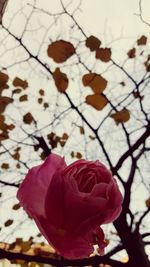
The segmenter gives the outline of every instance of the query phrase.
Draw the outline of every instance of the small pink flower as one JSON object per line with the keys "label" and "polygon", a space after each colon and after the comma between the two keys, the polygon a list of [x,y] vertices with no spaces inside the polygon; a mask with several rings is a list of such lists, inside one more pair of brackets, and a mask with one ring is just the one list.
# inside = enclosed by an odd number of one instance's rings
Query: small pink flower
{"label": "small pink flower", "polygon": [[52,246],[56,249],[57,252],[66,258],[81,258],[89,256],[93,251],[93,245],[97,244],[99,247],[99,253],[102,254],[106,245],[103,232],[100,225],[112,222],[118,217],[121,211],[122,197],[116,182],[111,173],[103,164],[98,161],[93,162],[84,160],[79,160],[67,166],[63,158],[55,154],[51,154],[45,161],[44,163],[31,169],[18,190],[17,196],[21,204],[26,211],[35,221],[41,232]]}

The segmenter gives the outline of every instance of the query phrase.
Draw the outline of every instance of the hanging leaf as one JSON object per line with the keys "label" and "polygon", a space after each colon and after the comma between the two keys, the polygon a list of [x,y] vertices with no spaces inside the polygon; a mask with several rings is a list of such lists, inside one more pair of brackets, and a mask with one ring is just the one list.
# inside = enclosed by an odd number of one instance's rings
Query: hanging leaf
{"label": "hanging leaf", "polygon": [[8,104],[13,102],[13,99],[5,96],[0,96],[0,113],[3,113],[5,110]]}
{"label": "hanging leaf", "polygon": [[111,49],[109,48],[100,48],[96,50],[96,58],[99,59],[104,62],[109,62],[111,59]]}
{"label": "hanging leaf", "polygon": [[133,49],[129,50],[127,54],[129,58],[135,58],[136,56],[136,49],[134,47]]}
{"label": "hanging leaf", "polygon": [[26,89],[28,86],[28,82],[25,80],[23,80],[18,77],[16,77],[13,81],[13,85],[16,87],[22,87],[20,88]]}
{"label": "hanging leaf", "polygon": [[102,95],[98,95],[94,94],[95,95],[88,95],[86,98],[86,102],[89,106],[90,105],[97,110],[102,110],[106,105],[108,101],[106,97]]}
{"label": "hanging leaf", "polygon": [[27,124],[31,124],[34,120],[34,119],[31,113],[30,112],[26,113],[23,117],[23,122]]}
{"label": "hanging leaf", "polygon": [[14,204],[12,208],[13,210],[17,210],[20,209],[20,204],[18,203],[16,204]]}
{"label": "hanging leaf", "polygon": [[110,117],[114,119],[116,123],[117,126],[119,123],[123,123],[128,121],[130,118],[130,114],[129,110],[128,110],[125,108],[123,109],[122,110],[110,115]]}
{"label": "hanging leaf", "polygon": [[19,101],[21,102],[28,101],[28,95],[22,95],[21,97],[20,95]]}
{"label": "hanging leaf", "polygon": [[145,202],[146,205],[149,209],[150,207],[150,198],[148,198]]}
{"label": "hanging leaf", "polygon": [[84,86],[88,86],[91,87],[91,88],[95,94],[99,94],[103,92],[105,89],[107,85],[107,80],[105,80],[102,76],[95,73],[88,73],[90,74],[85,74],[82,79],[83,84]]}
{"label": "hanging leaf", "polygon": [[75,49],[73,45],[69,42],[63,40],[60,40],[56,41],[49,45],[48,48],[47,52],[49,57],[50,57],[57,63],[62,63],[64,62],[69,58],[75,53]]}
{"label": "hanging leaf", "polygon": [[54,72],[53,73],[53,78],[55,82],[55,84],[57,88],[60,93],[64,93],[68,86],[68,84],[69,82],[66,74],[61,72],[59,68],[56,68]]}
{"label": "hanging leaf", "polygon": [[44,92],[45,93],[43,89],[40,89],[39,92],[40,95],[43,96],[44,96]]}
{"label": "hanging leaf", "polygon": [[0,72],[0,95],[3,90],[4,89],[10,88],[9,87],[7,84],[9,77],[8,75],[2,72]]}
{"label": "hanging leaf", "polygon": [[0,25],[2,23],[2,19],[7,5],[8,1],[9,0],[0,0]]}
{"label": "hanging leaf", "polygon": [[10,219],[8,220],[4,223],[4,226],[6,227],[10,226],[13,222],[14,221]]}
{"label": "hanging leaf", "polygon": [[92,35],[90,36],[86,39],[86,46],[92,51],[96,51],[99,47],[101,45],[101,41],[96,37]]}
{"label": "hanging leaf", "polygon": [[147,41],[147,37],[143,35],[137,40],[137,44],[138,46],[142,45],[146,45]]}
{"label": "hanging leaf", "polygon": [[7,163],[2,163],[1,166],[1,168],[6,170],[9,169],[9,164]]}

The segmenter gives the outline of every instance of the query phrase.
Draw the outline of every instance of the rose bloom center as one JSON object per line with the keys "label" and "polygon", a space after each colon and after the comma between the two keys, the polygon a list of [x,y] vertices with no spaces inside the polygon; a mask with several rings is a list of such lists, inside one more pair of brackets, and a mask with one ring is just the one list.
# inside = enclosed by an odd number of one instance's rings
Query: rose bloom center
{"label": "rose bloom center", "polygon": [[96,184],[100,183],[99,179],[97,179],[101,177],[98,177],[96,171],[95,173],[94,169],[90,170],[86,170],[86,169],[82,171],[77,173],[74,178],[75,178],[76,182],[78,186],[78,188],[80,192],[89,193],[91,192],[95,184]]}

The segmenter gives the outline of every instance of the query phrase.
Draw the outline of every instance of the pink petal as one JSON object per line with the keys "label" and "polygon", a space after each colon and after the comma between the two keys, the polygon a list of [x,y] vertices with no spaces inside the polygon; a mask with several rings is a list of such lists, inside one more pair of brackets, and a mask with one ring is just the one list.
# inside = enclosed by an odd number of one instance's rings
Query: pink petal
{"label": "pink petal", "polygon": [[29,171],[24,180],[20,186],[17,194],[17,198],[18,198],[21,204],[29,215],[34,218],[34,217],[38,215],[42,215],[45,213],[44,208],[44,202],[48,187],[54,174],[58,168],[62,168],[66,167],[66,165],[63,158],[59,156],[54,154],[50,154],[44,163],[38,166],[34,167],[30,170]]}

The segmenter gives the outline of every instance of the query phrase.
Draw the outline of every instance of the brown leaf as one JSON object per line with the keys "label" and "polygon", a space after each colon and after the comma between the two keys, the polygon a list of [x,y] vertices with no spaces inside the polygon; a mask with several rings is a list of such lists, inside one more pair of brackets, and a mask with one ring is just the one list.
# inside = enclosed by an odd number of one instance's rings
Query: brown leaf
{"label": "brown leaf", "polygon": [[126,108],[122,109],[122,110],[115,113],[109,116],[115,120],[117,126],[120,122],[121,123],[127,122],[130,118],[130,114],[129,110],[127,110]]}
{"label": "brown leaf", "polygon": [[0,0],[0,25],[2,23],[2,19],[7,5],[8,1],[9,0]]}
{"label": "brown leaf", "polygon": [[75,49],[73,45],[69,42],[63,40],[60,40],[56,41],[49,45],[48,48],[47,52],[49,57],[50,57],[57,63],[62,63],[64,62],[69,58],[75,53]]}
{"label": "brown leaf", "polygon": [[138,46],[142,45],[146,45],[147,41],[147,37],[143,35],[137,40],[137,42]]}
{"label": "brown leaf", "polygon": [[20,209],[20,204],[18,203],[16,204],[14,204],[12,208],[13,210],[17,210]]}
{"label": "brown leaf", "polygon": [[5,227],[6,227],[10,226],[13,222],[14,221],[10,219],[8,220],[4,223]]}
{"label": "brown leaf", "polygon": [[44,96],[45,93],[43,89],[40,89],[39,92],[40,95],[43,96]]}
{"label": "brown leaf", "polygon": [[13,81],[13,85],[16,87],[22,87],[20,88],[26,89],[28,86],[28,82],[25,80],[23,80],[18,77],[16,77]]}
{"label": "brown leaf", "polygon": [[111,49],[109,48],[100,48],[96,50],[96,58],[102,60],[100,61],[106,62],[110,61],[111,57]]}
{"label": "brown leaf", "polygon": [[20,158],[20,154],[17,150],[12,156],[15,160],[19,160]]}
{"label": "brown leaf", "polygon": [[101,45],[101,41],[96,37],[92,35],[90,36],[86,39],[86,46],[92,51],[96,51],[99,47]]}
{"label": "brown leaf", "polygon": [[6,89],[10,87],[7,85],[7,84],[9,77],[8,75],[2,72],[0,72],[0,95],[3,89]]}
{"label": "brown leaf", "polygon": [[19,88],[13,90],[13,94],[18,94],[22,92],[23,91]]}
{"label": "brown leaf", "polygon": [[68,86],[68,82],[69,82],[66,74],[61,72],[59,68],[58,69],[57,67],[53,73],[53,78],[55,82],[55,84],[57,88],[60,93],[64,93]]}
{"label": "brown leaf", "polygon": [[26,113],[23,117],[23,122],[27,124],[31,124],[34,120],[34,119],[31,113],[30,112]]}
{"label": "brown leaf", "polygon": [[95,95],[88,95],[86,98],[86,103],[90,105],[97,110],[102,110],[106,105],[108,101],[106,97],[102,95],[98,95],[94,94]]}
{"label": "brown leaf", "polygon": [[148,198],[145,202],[146,205],[149,209],[150,207],[150,198]]}
{"label": "brown leaf", "polygon": [[13,102],[13,99],[9,97],[4,96],[0,96],[0,113],[3,113],[5,110],[8,104]]}
{"label": "brown leaf", "polygon": [[21,102],[28,101],[28,95],[22,95],[21,97],[20,95],[19,101]]}
{"label": "brown leaf", "polygon": [[135,58],[136,56],[136,50],[137,49],[133,48],[129,50],[127,54],[129,58]]}
{"label": "brown leaf", "polygon": [[82,78],[83,85],[86,86],[92,87],[91,88],[95,94],[99,94],[103,92],[105,89],[107,85],[107,80],[105,80],[102,76],[95,73],[88,73],[90,74],[85,74]]}
{"label": "brown leaf", "polygon": [[1,166],[2,169],[7,169],[5,170],[9,169],[9,164],[7,163],[2,163]]}
{"label": "brown leaf", "polygon": [[82,154],[79,152],[76,153],[76,158],[81,159],[82,158]]}
{"label": "brown leaf", "polygon": [[84,134],[85,132],[83,127],[81,126],[79,126],[80,132],[80,134]]}
{"label": "brown leaf", "polygon": [[139,91],[135,91],[137,92],[133,92],[133,96],[136,98],[138,98],[142,101],[144,97],[143,95],[140,95]]}

